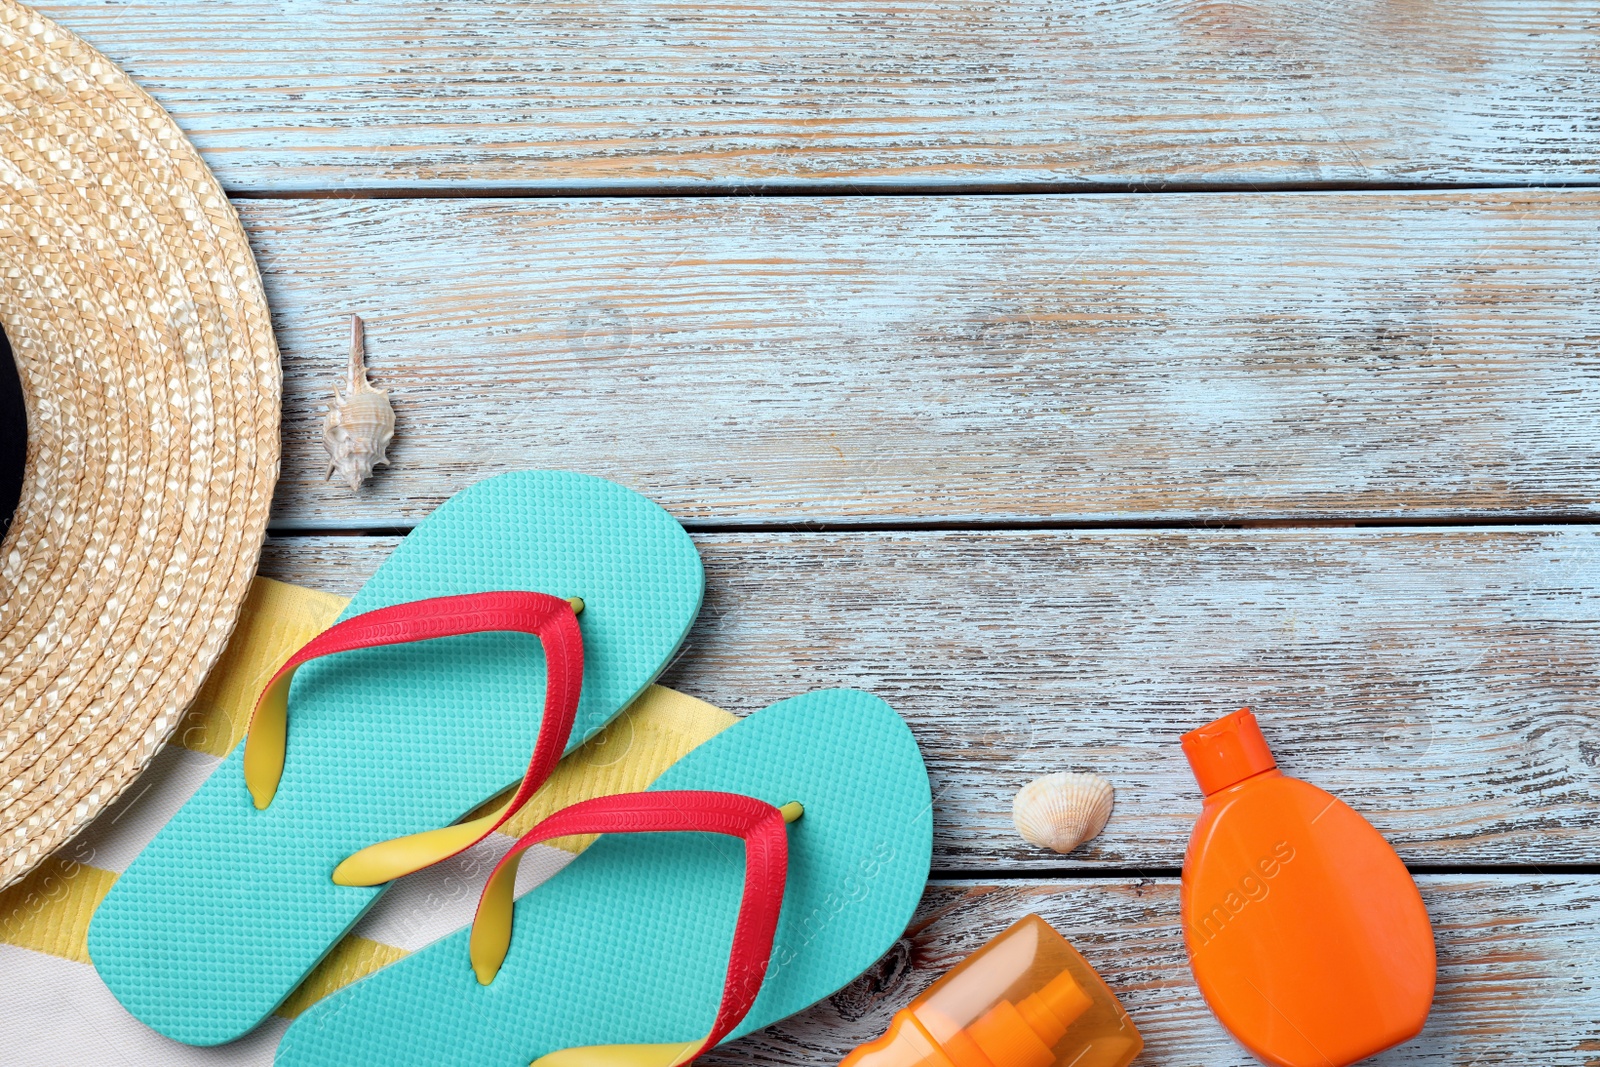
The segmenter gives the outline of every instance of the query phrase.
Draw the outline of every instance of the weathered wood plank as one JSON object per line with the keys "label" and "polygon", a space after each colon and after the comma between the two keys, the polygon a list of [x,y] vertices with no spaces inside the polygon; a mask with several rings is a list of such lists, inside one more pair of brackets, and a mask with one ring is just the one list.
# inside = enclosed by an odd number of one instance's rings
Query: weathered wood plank
{"label": "weathered wood plank", "polygon": [[[806,689],[845,684],[879,693],[907,718],[928,762],[936,793],[935,868],[945,871],[1177,868],[1200,800],[1178,745],[1178,734],[1245,703],[1257,708],[1282,767],[1340,795],[1369,817],[1413,865],[1600,863],[1600,718],[1594,697],[1600,672],[1600,529],[1567,527],[1474,529],[778,534],[698,535],[708,574],[706,608],[666,683],[743,714]],[[1056,769],[1095,769],[1119,790],[1112,822],[1102,836],[1065,859],[1024,845],[1010,826],[1010,798],[1025,781]],[[321,588],[353,593],[395,540],[309,536],[269,540],[262,573]]]}
{"label": "weathered wood plank", "polygon": [[[948,198],[316,201],[242,203],[275,312],[286,364],[284,466],[274,517],[279,529],[406,526],[473,479],[526,465],[587,470],[644,489],[686,522],[1306,518],[1600,512],[1600,276],[1600,192]],[[398,418],[393,463],[357,494],[324,479],[320,415],[344,366],[345,314],[366,314],[373,380],[392,389]]]}
{"label": "weathered wood plank", "polygon": [[227,186],[240,190],[471,185],[547,189],[812,183],[963,185],[1024,181],[1100,184],[1538,180],[1593,180],[1600,157],[1591,104],[1600,92],[1600,35],[1592,4],[1579,0],[1478,0],[1450,3],[1308,0],[1268,4],[1180,0],[1072,6],[1043,0],[883,0],[846,7],[817,3],[724,4],[677,0],[603,6],[560,0],[482,4],[244,0],[50,0],[40,8],[101,48],[148,87],[190,133]]}
{"label": "weathered wood plank", "polygon": [[[1257,1063],[1215,1022],[1193,982],[1182,947],[1175,879],[1136,881],[1115,879],[1023,884],[936,883],[931,885],[912,933],[879,968],[827,1002],[707,1057],[704,1062],[729,1066],[831,1067],[852,1047],[883,1032],[891,1014],[940,974],[1013,921],[1035,911],[1056,926],[1090,961],[1119,995],[1147,1043],[1138,1065],[1178,1067],[1246,1067]],[[1600,1040],[1600,878],[1421,876],[1419,882],[1434,925],[1440,965],[1438,990],[1428,1024],[1417,1039],[1367,1062],[1380,1067],[1459,1067],[1464,1064],[1537,1063],[1544,1067],[1594,1067]]]}

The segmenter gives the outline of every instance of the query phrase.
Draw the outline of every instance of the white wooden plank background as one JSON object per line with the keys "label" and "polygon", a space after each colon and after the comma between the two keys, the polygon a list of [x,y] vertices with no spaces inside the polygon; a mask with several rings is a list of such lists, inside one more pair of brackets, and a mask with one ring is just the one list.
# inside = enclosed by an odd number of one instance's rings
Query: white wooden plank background
{"label": "white wooden plank background", "polygon": [[[1414,866],[1591,864],[1600,852],[1600,717],[1592,697],[1600,666],[1600,533],[1591,528],[1506,529],[768,534],[698,535],[708,574],[707,604],[667,683],[742,714],[819,685],[859,686],[883,696],[910,722],[930,766],[936,797],[935,870],[1177,869],[1200,800],[1177,736],[1245,703],[1255,707],[1283,766],[1344,797],[1370,818]],[[1114,819],[1102,837],[1065,858],[1024,845],[1010,826],[1010,799],[1022,783],[1057,769],[1095,770],[1118,789]],[[310,537],[269,541],[262,573],[338,592],[353,592],[389,551],[394,538]]]}
{"label": "white wooden plank background", "polygon": [[732,4],[674,0],[598,5],[570,0],[428,3],[411,0],[53,0],[40,8],[95,43],[145,84],[188,130],[229,188],[259,190],[490,187],[522,189],[912,183],[943,187],[1038,181],[1094,186],[1425,181],[1594,181],[1599,160],[1591,107],[1600,87],[1595,8],[1588,0],[1284,0],[1277,2],[1142,0],[1077,5],[1046,0],[876,0],[847,4],[792,0]]}
{"label": "white wooden plank background", "polygon": [[[262,263],[286,361],[284,474],[262,572],[349,593],[404,531],[453,491],[500,469],[561,465],[613,477],[659,500],[693,528],[709,569],[707,610],[666,681],[743,713],[814,685],[859,684],[886,695],[918,732],[938,790],[935,879],[897,969],[717,1055],[723,1064],[831,1064],[934,976],[1028,909],[1054,921],[1114,984],[1150,1041],[1142,1065],[1246,1065],[1198,999],[1183,960],[1172,877],[1198,800],[1176,734],[1242,702],[1258,707],[1284,766],[1334,790],[1372,818],[1420,875],[1441,948],[1441,990],[1425,1037],[1376,1061],[1391,1065],[1600,1063],[1600,720],[1594,699],[1600,644],[1596,415],[1600,413],[1600,191],[1529,184],[1599,185],[1600,15],[1588,0],[1129,0],[1094,5],[928,0],[853,5],[370,0],[57,0],[43,8],[127,67],[189,130],[238,202]],[[393,389],[399,422],[393,466],[357,495],[321,482],[320,409],[344,362],[342,316],[367,314],[374,380]],[[1059,765],[1101,770],[1118,785],[1118,809],[1104,837],[1066,860],[1025,849],[1007,826],[1013,788]],[[801,197],[639,198],[688,191],[810,193]],[[1042,195],[1111,189],[1168,195]]]}
{"label": "white wooden plank background", "polygon": [[[995,933],[1029,912],[1037,912],[1063,932],[1117,991],[1147,1043],[1138,1064],[1165,1067],[1259,1067],[1212,1018],[1194,985],[1181,946],[1176,880],[1162,878],[1009,883],[941,882],[931,886],[904,948],[843,993],[703,1060],[709,1065],[834,1065],[850,1048],[883,1032],[892,1011]],[[1594,878],[1505,876],[1422,876],[1418,879],[1434,926],[1439,958],[1439,986],[1426,1029],[1416,1040],[1365,1062],[1373,1067],[1468,1067],[1499,1063],[1567,1067],[1591,1067],[1600,1048],[1600,991],[1595,986],[1593,961],[1600,956],[1600,887]]]}
{"label": "white wooden plank background", "polygon": [[[687,522],[1102,521],[1596,515],[1600,420],[1600,191],[1018,197],[312,201],[242,203],[276,316],[286,367],[284,471],[273,520],[282,528],[406,526],[478,477],[530,465],[584,469],[637,487]],[[320,414],[343,367],[347,313],[366,315],[373,381],[392,389],[398,418],[393,463],[356,495],[325,477]]]}

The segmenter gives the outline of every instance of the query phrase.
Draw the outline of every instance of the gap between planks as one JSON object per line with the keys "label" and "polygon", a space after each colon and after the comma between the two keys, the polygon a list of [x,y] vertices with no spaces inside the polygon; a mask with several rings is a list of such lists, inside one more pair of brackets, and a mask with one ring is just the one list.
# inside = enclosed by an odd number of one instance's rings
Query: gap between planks
{"label": "gap between planks", "polygon": [[[930,880],[938,882],[993,882],[1002,884],[1041,880],[1072,882],[1136,878],[1141,879],[1175,879],[1181,876],[1181,867],[1040,867],[1023,870],[963,869],[930,869]],[[1406,864],[1406,868],[1413,877],[1436,875],[1509,876],[1544,877],[1600,876],[1600,863],[1555,862],[1548,864],[1490,864],[1466,866],[1443,864]]]}
{"label": "gap between planks", "polygon": [[232,200],[358,200],[563,199],[828,198],[859,197],[898,198],[1056,195],[1063,196],[1136,195],[1273,194],[1510,191],[1600,188],[1600,179],[1573,179],[1558,180],[1444,181],[1387,182],[1379,181],[1290,181],[1254,183],[1244,190],[1236,183],[1179,182],[1083,183],[1041,181],[1005,182],[945,186],[912,183],[791,185],[758,183],[717,186],[694,185],[582,186],[501,186],[460,183],[445,187],[433,186],[387,187],[383,186],[265,189],[224,187]]}
{"label": "gap between planks", "polygon": [[[727,522],[689,518],[680,523],[693,533],[782,533],[805,534],[921,532],[1010,532],[1047,531],[1068,532],[1363,529],[1382,530],[1481,528],[1536,526],[1600,526],[1600,516],[1585,514],[1559,515],[1497,515],[1461,514],[1413,518],[1348,516],[1323,519],[1253,519],[1246,516],[1224,516],[1211,519],[1109,519],[1097,520],[1005,519],[985,522],[971,519],[894,521],[867,519],[854,522],[834,522],[814,520]],[[269,532],[275,537],[404,537],[415,527],[415,523],[384,527],[324,527],[313,524],[300,525],[272,524]]]}

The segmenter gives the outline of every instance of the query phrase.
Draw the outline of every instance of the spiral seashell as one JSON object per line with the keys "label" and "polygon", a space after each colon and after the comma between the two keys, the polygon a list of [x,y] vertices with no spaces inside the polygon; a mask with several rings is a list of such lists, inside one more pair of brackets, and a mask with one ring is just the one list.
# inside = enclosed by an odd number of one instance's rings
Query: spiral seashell
{"label": "spiral seashell", "polygon": [[1099,834],[1112,812],[1114,791],[1107,779],[1091,773],[1057,772],[1030,782],[1015,795],[1013,806],[1013,822],[1018,833],[1031,844],[1065,854]]}
{"label": "spiral seashell", "polygon": [[387,391],[374,388],[367,380],[364,359],[363,322],[359,316],[351,315],[351,349],[346,394],[342,396],[335,390],[333,403],[328,410],[323,429],[323,444],[330,458],[326,477],[330,478],[336,470],[354,492],[371,475],[376,464],[388,465],[386,450],[393,437],[394,417]]}

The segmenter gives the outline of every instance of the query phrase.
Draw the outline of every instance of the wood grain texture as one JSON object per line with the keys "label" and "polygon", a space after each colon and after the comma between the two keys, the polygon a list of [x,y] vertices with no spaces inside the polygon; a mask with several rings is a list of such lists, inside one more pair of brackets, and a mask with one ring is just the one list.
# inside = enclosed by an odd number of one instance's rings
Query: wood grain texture
{"label": "wood grain texture", "polygon": [[[866,977],[810,1010],[707,1056],[703,1062],[722,1067],[832,1067],[850,1048],[883,1032],[892,1014],[932,980],[1015,920],[1033,911],[1052,923],[1086,956],[1122,1000],[1147,1043],[1135,1067],[1255,1067],[1256,1062],[1215,1022],[1193,983],[1182,947],[1176,879],[1102,879],[1049,883],[934,883],[907,938]],[[1428,1023],[1419,1038],[1363,1063],[1378,1067],[1453,1067],[1499,1063],[1536,1063],[1544,1067],[1594,1067],[1600,1049],[1600,880],[1593,877],[1423,876],[1418,879],[1435,928],[1440,981]]]}
{"label": "wood grain texture", "polygon": [[[1430,530],[1315,530],[935,533],[715,534],[696,537],[708,571],[705,609],[665,683],[742,714],[811,688],[854,685],[885,697],[912,725],[929,766],[935,792],[935,869],[965,872],[1177,868],[1200,798],[1178,746],[1178,735],[1244,703],[1256,708],[1282,768],[1328,789],[1368,816],[1413,866],[1540,865],[1600,862],[1600,716],[1594,699],[1600,671],[1600,530],[1567,527]],[[1025,846],[1010,825],[1011,796],[1027,780],[1057,769],[1094,770],[1114,782],[1117,806],[1105,833],[1066,858]],[[262,573],[334,592],[352,593],[390,550],[395,539],[306,536],[269,540]]]}
{"label": "wood grain texture", "polygon": [[1029,181],[1107,185],[1193,183],[1593,180],[1600,155],[1591,106],[1600,90],[1600,22],[1586,0],[1295,0],[1290,3],[1156,0],[1067,5],[1046,0],[882,0],[843,6],[810,0],[736,4],[673,0],[602,6],[571,1],[423,4],[402,0],[139,0],[52,0],[40,9],[97,45],[144,84],[184,125],[229,188],[263,190],[488,186],[547,189],[818,183],[960,185]]}
{"label": "wood grain texture", "polygon": [[[266,277],[285,361],[284,467],[273,520],[279,529],[392,527],[417,521],[451,493],[492,472],[535,466],[585,470],[640,488],[688,523],[908,521],[1193,520],[1600,513],[1600,279],[1600,192],[1137,195],[955,198],[266,201],[241,204]],[[357,494],[325,479],[321,415],[345,367],[345,315],[365,315],[372,380],[391,391],[398,424],[389,467]]]}
{"label": "wood grain texture", "polygon": [[[1600,191],[1259,194],[1261,186],[1597,183],[1600,16],[1586,0],[1171,0],[710,4],[697,0],[416,4],[407,0],[53,0],[41,9],[110,54],[176,115],[229,189],[243,196],[796,190],[1233,189],[1224,195],[705,199],[239,201],[267,281],[286,363],[284,466],[275,523],[262,573],[352,593],[397,540],[313,532],[405,528],[481,476],[531,466],[585,469],[646,491],[689,525],[1314,522],[1322,529],[700,533],[709,597],[686,650],[662,680],[744,714],[809,687],[856,684],[888,698],[917,732],[936,788],[936,879],[908,938],[865,978],[815,1009],[707,1058],[720,1065],[832,1065],[926,984],[1015,918],[1037,910],[1069,936],[1122,995],[1149,1043],[1141,1065],[1249,1065],[1201,1003],[1182,957],[1175,878],[1131,876],[1176,868],[1199,798],[1176,745],[1179,732],[1244,702],[1256,706],[1283,767],[1339,794],[1372,819],[1413,866],[1458,872],[1419,876],[1441,949],[1440,995],[1423,1038],[1372,1061],[1390,1067],[1502,1062],[1581,1067],[1600,1065],[1600,807],[1600,527],[1344,529],[1338,523],[1599,516]],[[395,464],[357,495],[322,481],[321,410],[344,364],[340,322],[353,310],[368,317],[373,376],[398,408]],[[1010,797],[1025,780],[1059,768],[1096,769],[1117,785],[1117,810],[1103,835],[1066,859],[1027,848],[1009,827]]]}

